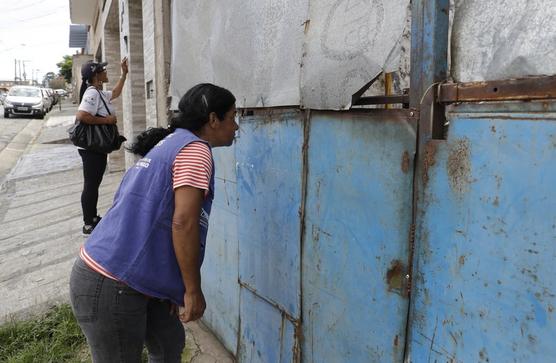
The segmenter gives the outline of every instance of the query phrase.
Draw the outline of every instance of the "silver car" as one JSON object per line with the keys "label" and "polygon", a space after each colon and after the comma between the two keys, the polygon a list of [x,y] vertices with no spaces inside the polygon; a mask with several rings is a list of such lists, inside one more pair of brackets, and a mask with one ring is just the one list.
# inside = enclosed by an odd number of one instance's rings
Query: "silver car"
{"label": "silver car", "polygon": [[40,119],[43,119],[47,109],[45,102],[48,98],[39,87],[29,86],[12,86],[4,101],[4,118],[8,118],[12,115],[21,115],[36,116]]}

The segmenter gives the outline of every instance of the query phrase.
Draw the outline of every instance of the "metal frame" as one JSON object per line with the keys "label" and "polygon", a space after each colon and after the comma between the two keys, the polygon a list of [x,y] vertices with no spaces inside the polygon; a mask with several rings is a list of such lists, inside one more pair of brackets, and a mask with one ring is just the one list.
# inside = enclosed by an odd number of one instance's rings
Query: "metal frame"
{"label": "metal frame", "polygon": [[454,83],[447,83],[439,86],[438,93],[437,102],[442,103],[472,102],[491,101],[526,101],[556,99],[556,76],[547,76],[543,77],[533,77],[517,79],[501,80],[482,82]]}

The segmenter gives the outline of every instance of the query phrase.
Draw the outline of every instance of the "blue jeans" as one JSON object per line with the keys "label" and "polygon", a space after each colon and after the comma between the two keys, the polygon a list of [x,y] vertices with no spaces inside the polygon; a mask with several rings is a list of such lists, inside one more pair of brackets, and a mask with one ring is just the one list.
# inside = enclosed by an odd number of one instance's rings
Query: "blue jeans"
{"label": "blue jeans", "polygon": [[167,301],[148,297],[120,282],[105,277],[90,269],[79,257],[73,267],[70,278],[70,296],[72,308],[78,322],[86,338],[91,351],[93,362],[98,363],[111,362],[140,362],[144,344],[146,344],[149,355],[149,362],[180,362],[182,351],[185,345],[185,334],[183,326],[177,316],[170,311],[171,303]]}

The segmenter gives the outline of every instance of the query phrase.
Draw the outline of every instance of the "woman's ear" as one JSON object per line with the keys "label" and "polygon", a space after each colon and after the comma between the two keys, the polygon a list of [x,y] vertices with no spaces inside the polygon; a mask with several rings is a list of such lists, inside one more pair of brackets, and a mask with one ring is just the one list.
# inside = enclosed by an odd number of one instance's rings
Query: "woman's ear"
{"label": "woman's ear", "polygon": [[211,112],[209,115],[209,121],[208,119],[209,125],[212,129],[218,128],[219,122],[220,122],[215,112]]}

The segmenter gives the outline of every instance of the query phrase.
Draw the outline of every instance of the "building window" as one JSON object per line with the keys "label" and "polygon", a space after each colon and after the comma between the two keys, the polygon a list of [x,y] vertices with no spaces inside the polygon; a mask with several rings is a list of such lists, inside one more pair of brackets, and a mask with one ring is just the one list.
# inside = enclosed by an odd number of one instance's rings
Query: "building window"
{"label": "building window", "polygon": [[150,81],[146,82],[146,95],[147,99],[151,99],[154,97],[154,93],[153,82],[152,80],[148,80]]}

